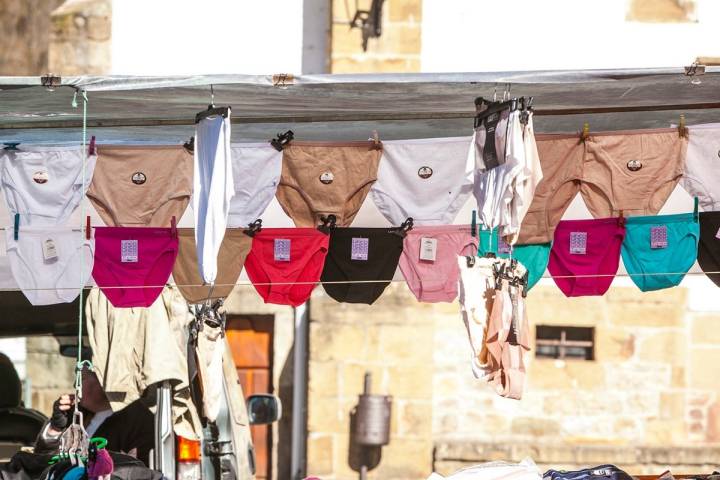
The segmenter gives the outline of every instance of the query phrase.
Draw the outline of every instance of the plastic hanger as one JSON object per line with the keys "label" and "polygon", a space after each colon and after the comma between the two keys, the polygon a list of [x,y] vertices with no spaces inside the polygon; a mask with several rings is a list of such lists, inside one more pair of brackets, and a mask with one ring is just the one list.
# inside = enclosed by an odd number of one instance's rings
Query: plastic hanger
{"label": "plastic hanger", "polygon": [[214,90],[212,85],[210,85],[211,91],[211,102],[208,106],[207,109],[197,113],[195,117],[195,125],[204,119],[214,116],[221,116],[224,118],[228,118],[230,114],[231,108],[230,106],[222,107],[216,107],[214,104]]}

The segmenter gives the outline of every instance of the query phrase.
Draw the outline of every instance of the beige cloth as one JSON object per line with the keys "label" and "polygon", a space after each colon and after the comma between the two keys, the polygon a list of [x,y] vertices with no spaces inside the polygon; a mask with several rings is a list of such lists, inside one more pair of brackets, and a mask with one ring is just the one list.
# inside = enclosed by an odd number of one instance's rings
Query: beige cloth
{"label": "beige cloth", "polygon": [[169,227],[173,215],[178,222],[188,206],[193,191],[193,156],[181,146],[170,145],[164,146],[117,146],[99,145],[98,150],[98,157],[91,184],[86,194],[105,223],[110,226],[138,226]]}
{"label": "beige cloth", "polygon": [[204,416],[213,423],[218,416],[222,402],[224,377],[223,372],[223,351],[225,347],[224,338],[220,327],[214,328],[204,324],[202,331],[198,333],[198,340],[196,348],[198,371],[202,387]]}
{"label": "beige cloth", "polygon": [[276,196],[283,209],[292,219],[297,227],[315,227],[322,223],[320,217],[332,214],[336,216],[337,226],[344,227],[349,226],[360,209],[366,197],[377,178],[377,173],[383,149],[371,141],[361,142],[301,142],[293,141],[283,149],[282,173]]}
{"label": "beige cloth", "polygon": [[[252,238],[244,233],[242,229],[227,229],[220,247],[218,259],[218,274],[210,298],[225,298],[230,294],[241,273],[246,258],[252,244]],[[179,242],[179,251],[173,270],[174,281],[182,294],[189,303],[199,303],[205,301],[210,293],[210,286],[203,286],[204,282],[199,273],[194,233],[194,228],[182,228],[178,230]]]}
{"label": "beige cloth", "polygon": [[173,416],[175,433],[188,439],[198,439],[201,431],[200,420],[190,398],[186,351],[189,323],[195,318],[190,314],[187,304],[177,289],[173,287],[165,287],[160,297],[149,308],[114,308],[99,289],[93,288],[88,297],[86,305],[86,321],[89,341],[93,354],[92,362],[99,380],[104,389],[113,410],[118,411],[141,397],[147,388],[156,383],[168,380],[173,384]]}

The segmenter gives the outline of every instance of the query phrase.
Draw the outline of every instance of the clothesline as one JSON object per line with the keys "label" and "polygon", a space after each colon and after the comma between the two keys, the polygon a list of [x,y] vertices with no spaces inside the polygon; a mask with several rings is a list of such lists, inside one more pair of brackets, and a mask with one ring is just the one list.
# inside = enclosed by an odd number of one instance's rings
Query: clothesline
{"label": "clothesline", "polygon": [[[388,280],[364,280],[342,281],[270,282],[254,282],[247,281],[232,283],[214,283],[214,288],[239,286],[243,287],[254,286],[282,286],[327,284],[329,285],[364,284],[408,283],[406,279],[392,279]],[[581,278],[623,277],[627,278],[636,277],[671,276],[681,275],[686,276],[697,276],[720,275],[720,271],[696,272],[669,272],[634,274],[625,273],[609,274],[565,275],[548,275],[541,277],[548,279]],[[104,286],[102,290],[127,289],[146,289],[163,288],[167,286],[182,288],[210,288],[209,284],[188,284],[167,283],[160,285],[118,286]],[[0,287],[0,292],[35,291],[77,290],[77,287],[31,288],[6,288]],[[445,277],[425,277],[429,279],[436,279],[445,280]],[[82,288],[98,288],[91,285],[87,285]]]}

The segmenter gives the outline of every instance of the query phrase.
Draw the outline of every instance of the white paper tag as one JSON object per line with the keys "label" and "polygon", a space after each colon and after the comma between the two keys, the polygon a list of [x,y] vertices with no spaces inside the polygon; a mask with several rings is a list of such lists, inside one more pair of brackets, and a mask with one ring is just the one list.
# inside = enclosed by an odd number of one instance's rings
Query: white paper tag
{"label": "white paper tag", "polygon": [[667,226],[659,226],[651,227],[651,249],[663,249],[668,247],[667,230]]}
{"label": "white paper tag", "polygon": [[357,260],[366,261],[368,260],[369,240],[368,238],[353,237],[351,247],[351,260]]}
{"label": "white paper tag", "polygon": [[570,232],[570,254],[586,254],[587,244],[587,232]]}
{"label": "white paper tag", "polygon": [[48,238],[42,242],[42,247],[44,260],[47,261],[57,259],[58,255],[57,254],[57,250],[54,242],[52,238]]}
{"label": "white paper tag", "polygon": [[715,236],[716,236],[717,239],[720,239],[720,229],[718,229],[718,231]]}
{"label": "white paper tag", "polygon": [[290,261],[291,239],[274,239],[274,261]]}
{"label": "white paper tag", "polygon": [[121,263],[134,263],[138,262],[138,240],[134,239],[132,240],[121,240]]}
{"label": "white paper tag", "polygon": [[437,239],[431,238],[426,238],[421,238],[420,247],[419,259],[427,261],[436,261]]}

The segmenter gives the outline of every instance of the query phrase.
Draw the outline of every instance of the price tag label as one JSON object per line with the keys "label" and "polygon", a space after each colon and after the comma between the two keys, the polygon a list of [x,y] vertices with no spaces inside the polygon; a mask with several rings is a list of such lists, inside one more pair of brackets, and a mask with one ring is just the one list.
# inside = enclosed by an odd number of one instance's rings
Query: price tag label
{"label": "price tag label", "polygon": [[667,233],[667,226],[656,226],[651,228],[651,249],[662,249],[667,248],[668,244]]}
{"label": "price tag label", "polygon": [[436,261],[437,245],[437,239],[432,238],[428,238],[422,237],[420,244],[420,252],[419,256],[420,260],[431,261]]}
{"label": "price tag label", "polygon": [[351,247],[351,260],[368,261],[369,242],[369,238],[359,238],[353,237]]}
{"label": "price tag label", "polygon": [[121,240],[121,263],[134,263],[138,262],[138,240],[134,239],[132,240]]}
{"label": "price tag label", "polygon": [[274,261],[288,261],[289,263],[291,257],[290,253],[291,247],[291,239],[274,239]]}
{"label": "price tag label", "polygon": [[570,254],[578,254],[585,255],[587,248],[587,232],[570,232]]}
{"label": "price tag label", "polygon": [[58,256],[56,246],[52,238],[47,238],[49,239],[44,240],[42,244],[43,256],[45,261],[55,260]]}

